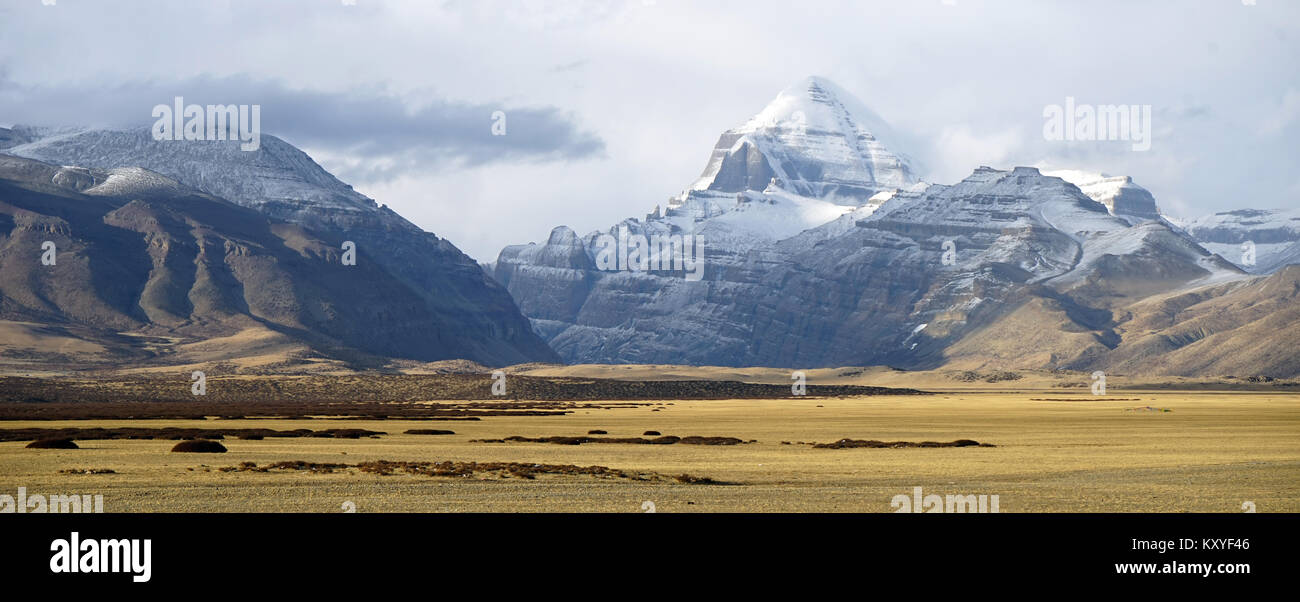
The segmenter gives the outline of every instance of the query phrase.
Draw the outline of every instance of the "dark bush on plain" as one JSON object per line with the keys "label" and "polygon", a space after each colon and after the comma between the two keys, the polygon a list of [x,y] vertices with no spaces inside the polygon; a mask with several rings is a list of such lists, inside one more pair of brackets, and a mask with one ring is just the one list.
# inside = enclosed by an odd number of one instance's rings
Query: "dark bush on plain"
{"label": "dark bush on plain", "polygon": [[192,440],[185,440],[178,443],[170,450],[173,452],[204,453],[224,453],[228,450],[222,444],[216,441],[200,439],[194,439]]}
{"label": "dark bush on plain", "polygon": [[72,439],[62,438],[55,439],[40,439],[28,444],[25,448],[40,449],[80,449]]}

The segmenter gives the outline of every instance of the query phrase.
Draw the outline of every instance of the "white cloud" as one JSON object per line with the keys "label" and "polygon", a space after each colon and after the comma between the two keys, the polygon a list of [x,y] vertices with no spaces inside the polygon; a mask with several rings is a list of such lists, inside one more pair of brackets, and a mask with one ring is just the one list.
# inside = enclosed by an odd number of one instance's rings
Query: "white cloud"
{"label": "white cloud", "polygon": [[1009,167],[1013,159],[1019,156],[1026,139],[1026,132],[1016,127],[999,131],[977,132],[967,125],[947,126],[940,131],[931,158],[926,162],[930,167],[930,178],[941,183],[953,182],[970,174],[973,168],[982,165],[1002,168]]}

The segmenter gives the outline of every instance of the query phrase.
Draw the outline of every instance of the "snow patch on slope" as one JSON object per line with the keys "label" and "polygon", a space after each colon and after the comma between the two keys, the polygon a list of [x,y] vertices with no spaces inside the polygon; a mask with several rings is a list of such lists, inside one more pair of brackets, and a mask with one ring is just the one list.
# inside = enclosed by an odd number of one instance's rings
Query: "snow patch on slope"
{"label": "snow patch on slope", "polygon": [[55,164],[84,166],[103,169],[141,167],[185,183],[189,186],[247,207],[258,208],[271,203],[322,210],[355,213],[378,212],[377,204],[328,173],[299,149],[271,135],[263,135],[260,148],[255,151],[242,151],[239,141],[155,141],[147,127],[128,129],[26,129],[33,141],[6,149],[5,153]]}
{"label": "snow patch on slope", "polygon": [[96,185],[83,191],[84,194],[95,196],[126,197],[136,197],[161,193],[175,193],[183,188],[179,183],[172,179],[148,170],[136,167],[109,169],[107,178]]}

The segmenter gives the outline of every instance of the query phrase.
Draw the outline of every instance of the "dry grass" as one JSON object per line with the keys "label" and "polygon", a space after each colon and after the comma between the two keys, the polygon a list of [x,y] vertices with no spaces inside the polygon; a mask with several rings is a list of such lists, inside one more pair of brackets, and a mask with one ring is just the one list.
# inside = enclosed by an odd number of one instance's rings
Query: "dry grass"
{"label": "dry grass", "polygon": [[[562,445],[579,445],[587,443],[663,445],[668,445],[680,443],[691,445],[739,445],[747,442],[741,439],[733,437],[713,437],[690,436],[685,437],[671,436],[660,436],[653,439],[638,437],[619,438],[615,437],[565,436],[530,437],[516,435],[498,439],[475,439],[471,443],[496,443],[519,442],[546,443]],[[604,430],[595,430],[588,433],[607,434]],[[756,443],[752,439],[749,443]]]}
{"label": "dry grass", "polygon": [[[1240,512],[1243,501],[1253,501],[1260,512],[1300,512],[1300,395],[1282,393],[1121,390],[1112,385],[1114,400],[1093,398],[1086,389],[1053,391],[1050,396],[1080,403],[1034,402],[1042,391],[952,392],[920,397],[857,397],[814,399],[664,401],[644,405],[579,408],[563,415],[495,416],[458,424],[455,435],[433,437],[401,433],[428,424],[399,418],[364,420],[316,419],[317,428],[360,428],[397,433],[377,439],[273,438],[257,441],[227,439],[223,465],[253,462],[258,468],[279,462],[357,465],[368,462],[422,462],[501,463],[614,467],[633,474],[698,475],[737,486],[700,488],[672,478],[642,481],[537,474],[534,478],[431,478],[394,469],[388,476],[352,468],[326,473],[284,468],[266,472],[205,470],[202,455],[168,454],[170,441],[120,439],[83,442],[80,450],[23,450],[24,442],[0,442],[0,487],[63,490],[92,481],[109,511],[337,511],[342,500],[356,501],[359,511],[584,511],[639,512],[642,501],[653,500],[659,511],[890,512],[890,498],[918,486],[937,494],[997,494],[1002,511],[1165,512]],[[503,445],[471,442],[515,435],[536,438],[597,429],[615,433],[720,433],[754,443],[745,445]],[[846,449],[830,450],[781,442],[825,442],[843,439],[936,442],[964,439],[993,443],[996,447]],[[89,421],[12,421],[2,426],[131,428],[137,421],[114,419]],[[298,420],[231,420],[221,426],[293,430]],[[149,427],[199,428],[205,420],[150,420]],[[115,470],[117,474],[61,475],[57,471],[87,465]],[[1172,410],[1156,412],[1128,411],[1137,405]]]}

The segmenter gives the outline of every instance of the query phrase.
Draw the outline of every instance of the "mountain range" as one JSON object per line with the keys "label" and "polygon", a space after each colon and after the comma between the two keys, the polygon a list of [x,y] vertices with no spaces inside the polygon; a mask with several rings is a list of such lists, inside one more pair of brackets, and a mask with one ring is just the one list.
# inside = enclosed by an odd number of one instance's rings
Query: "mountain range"
{"label": "mountain range", "polygon": [[[154,141],[148,129],[0,127],[0,358],[28,366],[146,366],[228,361],[249,368],[333,361],[373,367],[397,360],[467,359],[493,366],[530,362],[683,364],[799,368],[882,365],[900,368],[1087,370],[1190,376],[1235,375],[1299,376],[1300,358],[1293,343],[1300,331],[1300,211],[1241,209],[1185,221],[1163,215],[1153,194],[1129,178],[1084,171],[980,167],[953,185],[923,182],[921,168],[888,123],[835,83],[814,76],[793,84],[743,124],[721,133],[696,181],[646,214],[585,235],[557,225],[542,244],[511,245],[481,266],[451,244],[347,186],[289,143],[264,133],[257,151],[240,151],[238,142]],[[692,279],[676,268],[629,269],[626,248],[611,270],[607,245],[641,237],[651,241],[698,240],[703,270]],[[54,244],[54,265],[43,263],[46,243]]]}
{"label": "mountain range", "polygon": [[[1147,371],[1175,375],[1236,374],[1300,375],[1300,358],[1291,342],[1300,331],[1295,312],[1296,257],[1296,232],[1288,212],[1236,212],[1242,219],[1206,218],[1183,224],[1164,218],[1152,194],[1127,177],[1068,170],[1043,172],[1030,166],[1004,170],[981,167],[953,186],[920,182],[909,156],[885,146],[894,137],[882,120],[833,83],[815,76],[792,85],[744,125],[721,134],[700,177],[663,209],[581,237],[565,226],[554,228],[545,243],[505,247],[489,269],[507,288],[538,331],[566,361],[576,363],[673,363],[800,368],[883,364],[906,369],[939,368]],[[696,282],[664,272],[597,269],[595,244],[602,234],[700,236],[705,242],[704,278]],[[1237,266],[1223,247],[1253,239],[1259,254],[1255,265]]]}

